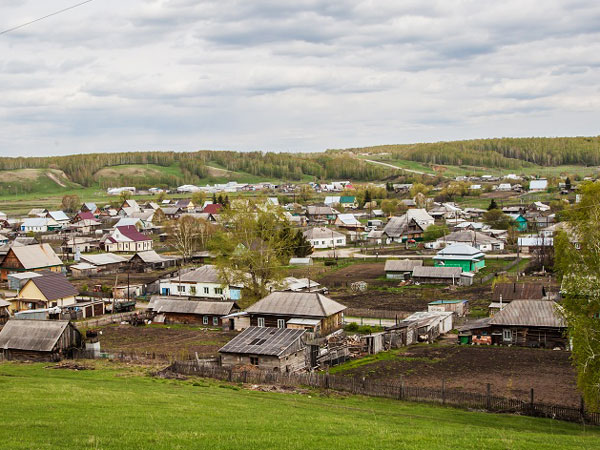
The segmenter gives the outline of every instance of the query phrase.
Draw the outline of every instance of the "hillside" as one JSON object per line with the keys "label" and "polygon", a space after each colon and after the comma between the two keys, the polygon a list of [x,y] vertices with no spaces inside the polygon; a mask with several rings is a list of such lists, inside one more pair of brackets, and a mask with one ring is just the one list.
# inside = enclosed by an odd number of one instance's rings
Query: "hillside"
{"label": "hillside", "polygon": [[430,449],[453,448],[520,449],[593,448],[600,437],[597,429],[543,419],[462,411],[449,408],[306,390],[285,393],[263,392],[212,380],[167,380],[148,376],[144,369],[135,366],[121,367],[108,363],[85,361],[93,370],[73,370],[56,368],[51,364],[0,364],[0,380],[3,398],[0,408],[3,418],[2,447],[14,449],[45,448],[162,448],[260,449],[351,448]]}
{"label": "hillside", "polygon": [[54,169],[17,169],[15,170],[0,170],[0,195],[6,196],[11,195],[17,195],[40,192],[38,193],[56,194],[69,191],[80,188],[81,186],[71,181],[62,170]]}
{"label": "hillside", "polygon": [[435,165],[462,166],[472,166],[476,168],[500,168],[515,171],[546,167],[569,165],[586,166],[598,166],[600,162],[600,137],[516,138],[503,138],[395,145],[386,145],[358,148],[352,148],[328,151],[337,154],[374,155],[387,160],[403,160]]}

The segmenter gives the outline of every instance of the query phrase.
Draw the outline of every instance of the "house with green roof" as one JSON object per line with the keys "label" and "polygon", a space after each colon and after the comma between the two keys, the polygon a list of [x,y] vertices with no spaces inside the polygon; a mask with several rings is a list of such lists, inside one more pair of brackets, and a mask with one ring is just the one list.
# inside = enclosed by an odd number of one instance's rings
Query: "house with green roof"
{"label": "house with green roof", "polygon": [[463,272],[476,272],[485,266],[485,254],[476,248],[466,244],[452,244],[439,251],[434,258],[434,266],[439,267],[458,267],[462,268]]}
{"label": "house with green roof", "polygon": [[347,208],[356,209],[358,206],[355,196],[341,196],[339,202],[342,207]]}
{"label": "house with green roof", "polygon": [[520,232],[528,231],[527,230],[528,223],[527,220],[523,215],[519,214],[507,214],[515,223],[516,229]]}

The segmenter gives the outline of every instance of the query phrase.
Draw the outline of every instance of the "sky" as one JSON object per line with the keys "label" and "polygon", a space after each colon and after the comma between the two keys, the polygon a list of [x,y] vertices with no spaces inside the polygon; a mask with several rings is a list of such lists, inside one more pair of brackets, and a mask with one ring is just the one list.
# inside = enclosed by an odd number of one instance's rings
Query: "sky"
{"label": "sky", "polygon": [[[89,3],[0,36],[0,156],[31,156],[113,151],[217,149],[308,152],[335,148],[494,137],[597,135],[600,116],[600,3],[596,0],[429,0],[356,1],[346,0],[251,0],[94,0]],[[75,4],[78,0],[0,0],[0,32]]]}

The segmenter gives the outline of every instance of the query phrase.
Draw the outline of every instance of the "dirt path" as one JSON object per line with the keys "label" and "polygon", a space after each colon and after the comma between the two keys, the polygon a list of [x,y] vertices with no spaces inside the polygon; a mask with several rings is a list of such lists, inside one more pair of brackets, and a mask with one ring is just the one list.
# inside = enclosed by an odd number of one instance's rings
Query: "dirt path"
{"label": "dirt path", "polygon": [[416,170],[403,168],[379,161],[365,159],[364,161],[374,164],[380,165],[398,170],[404,170],[402,171],[433,177],[437,176],[436,175],[419,171]]}

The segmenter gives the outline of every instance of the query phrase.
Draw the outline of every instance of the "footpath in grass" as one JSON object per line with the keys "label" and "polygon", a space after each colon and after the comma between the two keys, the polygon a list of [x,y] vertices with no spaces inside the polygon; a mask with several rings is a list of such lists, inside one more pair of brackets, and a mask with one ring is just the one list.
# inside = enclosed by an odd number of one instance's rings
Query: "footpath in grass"
{"label": "footpath in grass", "polygon": [[592,448],[597,445],[600,434],[598,429],[544,419],[470,412],[448,408],[356,396],[328,395],[313,391],[298,393],[259,392],[212,380],[165,380],[148,376],[142,368],[113,366],[109,363],[95,362],[96,369],[79,371],[46,368],[47,364],[0,364],[1,413],[3,422],[0,432],[0,447],[14,449],[51,448],[93,448],[110,449],[139,448],[180,449],[199,448],[222,449],[264,449],[349,448],[438,449],[458,448],[477,449],[543,449]]}

